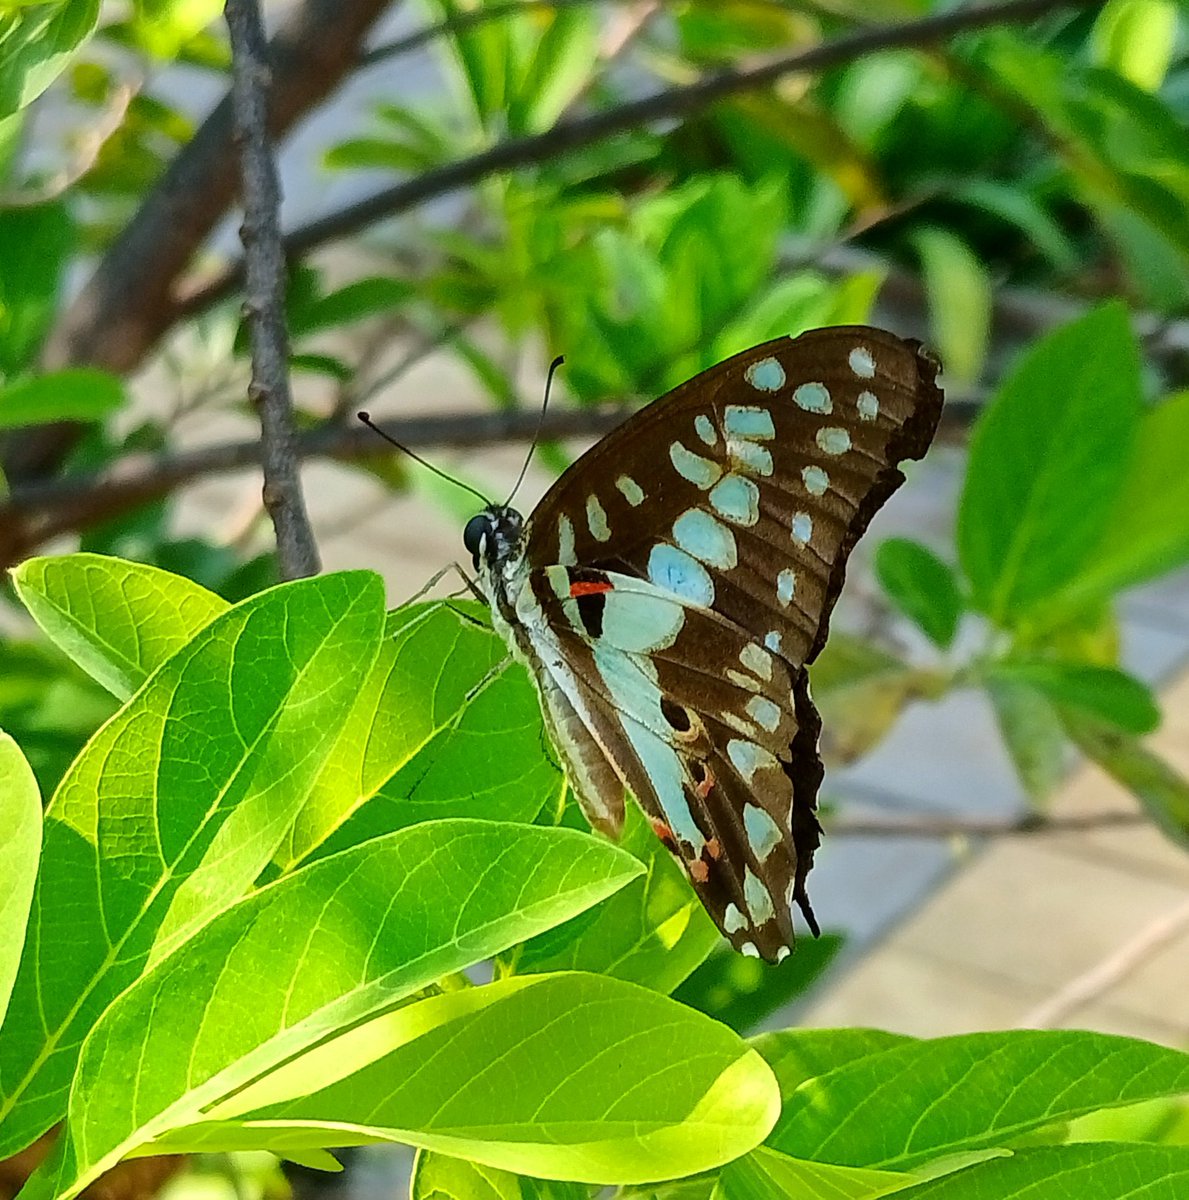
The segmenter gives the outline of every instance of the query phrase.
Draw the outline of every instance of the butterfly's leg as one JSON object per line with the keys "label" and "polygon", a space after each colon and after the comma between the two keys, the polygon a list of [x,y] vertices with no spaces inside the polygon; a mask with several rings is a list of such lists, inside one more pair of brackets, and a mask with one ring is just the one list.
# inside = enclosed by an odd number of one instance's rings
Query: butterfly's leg
{"label": "butterfly's leg", "polygon": [[433,575],[420,590],[404,602],[401,608],[415,603],[423,597],[431,590],[448,574],[452,571],[456,571],[470,592],[482,602],[486,604],[486,600],[475,584],[464,572],[462,567],[456,562],[452,561]]}

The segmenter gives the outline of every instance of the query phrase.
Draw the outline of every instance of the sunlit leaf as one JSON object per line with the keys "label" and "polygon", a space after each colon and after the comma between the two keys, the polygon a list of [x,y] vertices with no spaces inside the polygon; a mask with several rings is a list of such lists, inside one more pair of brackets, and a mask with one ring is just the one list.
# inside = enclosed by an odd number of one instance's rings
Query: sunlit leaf
{"label": "sunlit leaf", "polygon": [[887,539],[878,547],[875,558],[875,569],[880,582],[890,599],[907,616],[940,648],[945,649],[952,643],[964,605],[957,581],[951,568],[927,547],[918,542],[903,538]]}
{"label": "sunlit leaf", "polygon": [[0,827],[3,831],[3,870],[0,874],[0,1022],[3,1022],[25,939],[27,924],[41,849],[42,813],[40,793],[32,772],[20,749],[10,736],[0,730]]}
{"label": "sunlit leaf", "polygon": [[81,421],[98,421],[118,409],[126,401],[122,382],[116,376],[95,368],[79,367],[39,375],[8,384],[0,388],[0,429],[68,420]]}
{"label": "sunlit leaf", "polygon": [[962,239],[947,230],[938,227],[919,229],[912,238],[919,255],[927,297],[934,348],[944,364],[947,377],[954,382],[972,384],[980,378],[988,343],[991,307],[991,284],[982,263]]}

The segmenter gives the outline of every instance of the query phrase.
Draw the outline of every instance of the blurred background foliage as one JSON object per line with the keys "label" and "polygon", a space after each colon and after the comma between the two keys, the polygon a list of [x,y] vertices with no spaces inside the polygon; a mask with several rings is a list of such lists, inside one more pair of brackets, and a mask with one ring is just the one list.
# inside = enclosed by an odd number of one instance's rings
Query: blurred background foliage
{"label": "blurred background foliage", "polygon": [[[338,110],[302,210],[318,213],[317,190],[348,197],[293,258],[288,304],[301,427],[333,438],[360,405],[430,352],[455,358],[499,412],[537,406],[521,377],[564,351],[567,401],[578,408],[647,400],[749,344],[825,324],[875,321],[924,338],[946,365],[947,439],[969,447],[951,545],[885,540],[874,558],[886,605],[915,625],[929,651],[911,657],[890,640],[839,631],[813,671],[832,764],[870,752],[907,706],[964,686],[986,689],[1027,794],[1042,807],[1077,748],[1133,791],[1169,837],[1189,842],[1189,784],[1141,743],[1160,720],[1157,700],[1120,666],[1115,606],[1121,593],[1189,563],[1189,39],[1183,4],[1161,0],[1037,6],[1036,19],[882,48],[876,29],[923,20],[950,7],[921,0],[665,0],[631,3],[396,2],[352,75],[367,82],[367,104]],[[226,228],[193,255],[167,335],[122,369],[61,347],[88,274],[121,253],[174,157],[192,151],[204,117],[194,98],[224,92],[230,57],[215,0],[62,1],[0,9],[0,427],[8,470],[0,523],[36,519],[46,485],[77,486],[79,516],[62,527],[80,548],[157,563],[238,600],[275,580],[273,560],[251,539],[177,537],[172,490],[112,511],[97,500],[101,479],[184,450],[194,414],[245,414],[246,346],[235,295],[211,285],[232,255]],[[27,752],[46,796],[90,732],[113,710],[111,698],[19,621],[13,604],[0,643],[0,723]],[[559,137],[532,162],[456,192],[436,174],[478,154],[665,90],[837,39],[868,34],[870,45],[819,71],[795,73],[592,140]],[[746,1029],[817,976],[839,944],[827,938],[772,973],[734,956],[710,956],[676,994]],[[351,218],[354,201],[419,177],[435,203],[392,220]],[[48,422],[70,422],[76,434],[48,468],[12,469]],[[397,490],[422,486],[401,462],[363,458],[355,464]],[[548,443],[543,458],[555,470],[571,461],[560,443]],[[460,513],[458,496],[428,493]]]}

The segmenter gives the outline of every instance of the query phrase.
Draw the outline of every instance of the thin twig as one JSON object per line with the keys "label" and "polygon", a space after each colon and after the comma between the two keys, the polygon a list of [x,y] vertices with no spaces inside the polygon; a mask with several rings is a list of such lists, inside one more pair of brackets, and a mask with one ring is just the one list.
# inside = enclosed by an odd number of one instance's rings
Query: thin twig
{"label": "thin twig", "polygon": [[1137,934],[1087,971],[1070,981],[1050,997],[1027,1013],[1018,1023],[1024,1028],[1050,1028],[1064,1024],[1074,1013],[1100,998],[1131,975],[1189,928],[1189,900],[1185,900],[1139,930]]}
{"label": "thin twig", "polygon": [[[209,476],[250,468],[260,464],[261,448],[258,439],[208,447],[184,453],[158,456],[131,456],[102,472],[22,485],[0,503],[0,526],[18,558],[43,542],[62,533],[83,530],[144,503],[166,496],[177,488]],[[420,417],[382,423],[403,444],[415,449],[487,447],[507,443],[522,443],[532,438],[538,424],[537,412],[512,410]],[[364,428],[332,426],[297,435],[295,447],[297,457],[349,461],[389,454],[392,448]],[[632,409],[622,405],[548,412],[542,427],[542,438],[600,437],[626,419]]]}
{"label": "thin twig", "polygon": [[288,370],[289,345],[284,313],[286,272],[279,227],[280,190],[267,129],[268,97],[271,77],[266,40],[258,0],[226,0],[225,15],[231,40],[235,139],[240,148],[244,218],[241,235],[246,251],[247,295],[245,305],[251,345],[252,373],[248,394],[260,417],[264,504],[275,529],[279,571],[282,580],[306,577],[319,572],[319,558],[301,487]]}
{"label": "thin twig", "polygon": [[[870,27],[748,69],[729,68],[687,85],[678,86],[588,116],[561,121],[543,133],[506,140],[474,155],[413,177],[295,229],[285,237],[286,253],[297,258],[318,246],[472,184],[493,174],[541,163],[622,132],[688,116],[724,98],[768,85],[790,74],[820,72],[881,50],[928,46],[963,32],[1029,20],[1058,10],[1102,7],[1104,0],[1010,0],[1005,4],[980,6],[893,25]],[[242,278],[242,263],[234,263],[220,274],[200,284],[179,287],[178,316],[198,313],[235,290]]]}
{"label": "thin twig", "polygon": [[826,823],[826,830],[831,837],[924,838],[995,837],[1082,832],[1105,828],[1145,824],[1149,820],[1143,812],[1119,810],[1066,816],[1049,816],[1031,813],[1014,820],[1008,820],[923,815],[900,818],[875,819],[842,817]]}

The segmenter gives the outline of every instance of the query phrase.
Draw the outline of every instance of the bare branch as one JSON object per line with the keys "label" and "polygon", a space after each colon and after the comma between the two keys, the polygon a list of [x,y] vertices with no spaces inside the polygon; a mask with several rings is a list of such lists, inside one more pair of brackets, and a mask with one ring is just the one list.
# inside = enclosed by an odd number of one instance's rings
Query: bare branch
{"label": "bare branch", "polygon": [[1061,1025],[1078,1011],[1101,997],[1130,976],[1189,928],[1189,900],[1186,900],[1144,926],[1131,938],[1087,971],[1073,979],[1023,1017],[1019,1023],[1021,1028],[1049,1028]]}
{"label": "bare branch", "polygon": [[234,137],[240,149],[244,221],[240,234],[246,251],[247,289],[246,308],[251,347],[252,375],[248,394],[260,417],[264,504],[275,529],[279,572],[283,580],[316,575],[320,562],[301,487],[288,370],[289,343],[285,319],[286,272],[279,226],[280,188],[267,129],[271,73],[267,62],[268,49],[258,0],[226,0],[225,15],[232,46]]}
{"label": "bare branch", "polygon": [[[83,530],[208,476],[259,466],[262,450],[257,439],[215,446],[180,454],[156,456],[130,456],[103,472],[19,486],[0,505],[0,526],[16,560],[28,554],[43,541],[63,533]],[[456,414],[385,421],[385,428],[404,444],[417,449],[482,447],[530,440],[538,424],[538,414],[531,410]],[[312,457],[349,461],[392,454],[390,446],[365,429],[337,425],[297,435],[295,450],[299,460]],[[542,427],[542,438],[600,437],[626,419],[631,409],[622,406],[549,411]]]}
{"label": "bare branch", "polygon": [[[749,69],[727,69],[688,85],[671,88],[617,107],[559,123],[543,133],[504,141],[475,155],[425,172],[294,230],[285,238],[286,253],[295,258],[321,245],[497,173],[543,162],[625,131],[691,115],[720,99],[768,85],[790,74],[819,72],[881,50],[932,45],[962,32],[1029,20],[1057,10],[1101,7],[1104,0],[1011,0],[1003,4],[963,9],[895,25],[870,27]],[[235,263],[215,277],[186,290],[183,285],[176,315],[190,315],[203,310],[235,290],[242,280],[242,263]]]}
{"label": "bare branch", "polygon": [[1009,820],[923,815],[887,819],[840,818],[825,823],[829,836],[893,838],[909,837],[914,838],[994,837],[1081,832],[1098,829],[1146,824],[1148,819],[1143,812],[1121,810],[1065,816],[1047,816],[1032,812],[1014,820]]}

